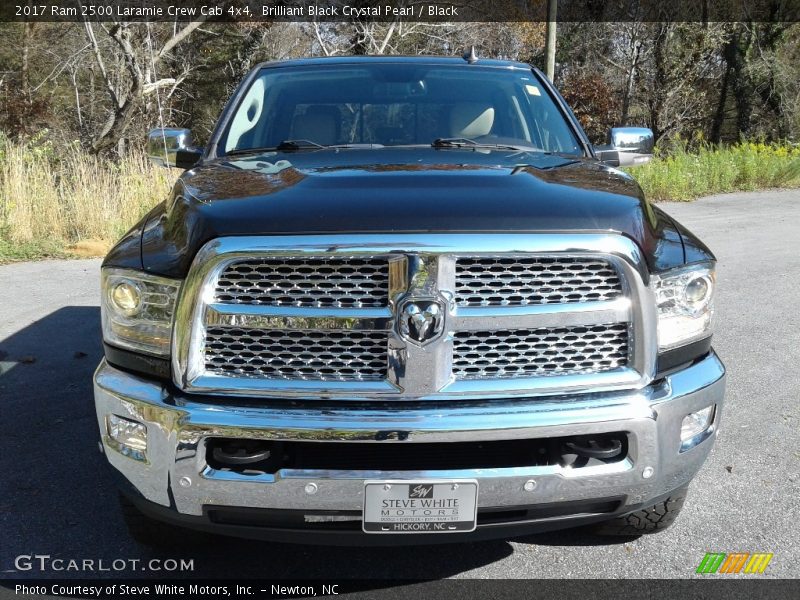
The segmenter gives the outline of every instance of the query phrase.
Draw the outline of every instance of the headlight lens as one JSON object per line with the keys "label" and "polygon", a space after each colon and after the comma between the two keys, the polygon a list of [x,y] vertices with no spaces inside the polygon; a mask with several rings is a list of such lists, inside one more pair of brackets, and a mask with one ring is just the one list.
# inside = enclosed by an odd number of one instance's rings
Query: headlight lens
{"label": "headlight lens", "polygon": [[141,291],[134,282],[123,280],[113,285],[110,297],[115,309],[127,316],[133,316],[141,309]]}
{"label": "headlight lens", "polygon": [[163,356],[169,356],[174,308],[181,281],[154,276],[136,271],[120,269],[102,269],[102,294],[101,309],[104,340],[112,345]]}
{"label": "headlight lens", "polygon": [[658,343],[661,351],[678,347],[710,336],[712,332],[713,301],[715,284],[715,273],[712,265],[706,264],[680,269],[652,276],[652,285],[655,292],[658,312]]}

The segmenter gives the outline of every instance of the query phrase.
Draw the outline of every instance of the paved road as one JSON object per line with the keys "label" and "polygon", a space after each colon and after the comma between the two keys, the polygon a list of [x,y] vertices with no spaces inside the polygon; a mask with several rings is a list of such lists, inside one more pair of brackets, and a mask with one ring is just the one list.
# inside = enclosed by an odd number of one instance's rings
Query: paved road
{"label": "paved road", "polygon": [[[98,301],[98,261],[56,261],[0,266],[0,409],[3,418],[0,439],[0,567],[3,577],[13,576],[13,557],[22,554],[49,554],[54,557],[106,559],[181,556],[193,558],[197,575],[209,577],[261,576],[538,578],[543,577],[689,577],[706,551],[763,551],[776,553],[766,574],[795,578],[800,560],[797,501],[800,496],[800,320],[797,301],[800,296],[800,191],[726,195],[686,204],[668,204],[665,209],[700,235],[719,257],[718,331],[714,344],[729,368],[729,390],[722,431],[713,454],[694,483],[690,500],[676,526],[659,535],[618,543],[576,532],[560,532],[516,540],[413,549],[331,549],[220,539],[207,546],[159,555],[128,540],[120,519],[110,476],[96,448],[97,435],[91,396],[91,372],[101,356]],[[80,574],[47,572],[45,576]]]}

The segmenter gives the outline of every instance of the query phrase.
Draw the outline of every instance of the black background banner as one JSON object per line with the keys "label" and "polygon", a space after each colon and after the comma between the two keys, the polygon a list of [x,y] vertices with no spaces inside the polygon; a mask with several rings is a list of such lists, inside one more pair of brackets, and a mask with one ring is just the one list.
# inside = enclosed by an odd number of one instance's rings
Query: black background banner
{"label": "black background banner", "polygon": [[515,600],[588,598],[601,600],[606,598],[665,599],[685,599],[732,600],[757,598],[764,600],[795,598],[800,597],[800,580],[772,580],[757,576],[713,576],[691,580],[492,580],[453,579],[433,581],[342,580],[338,581],[309,580],[305,581],[273,580],[131,580],[100,579],[92,580],[0,580],[0,599],[37,600],[43,598],[96,598],[111,600],[128,598],[170,600],[196,600],[226,598],[233,600],[257,600],[277,598],[339,598],[397,600],[451,600],[469,598]]}
{"label": "black background banner", "polygon": [[[0,21],[56,22],[61,21],[192,21],[204,20],[212,22],[327,21],[365,20],[378,22],[403,21],[443,22],[464,21],[481,22],[546,21],[547,0],[209,0],[1,0],[0,5]],[[558,20],[563,22],[624,21],[658,22],[667,21],[700,22],[748,21],[761,22],[795,22],[800,20],[800,0],[558,0]]]}

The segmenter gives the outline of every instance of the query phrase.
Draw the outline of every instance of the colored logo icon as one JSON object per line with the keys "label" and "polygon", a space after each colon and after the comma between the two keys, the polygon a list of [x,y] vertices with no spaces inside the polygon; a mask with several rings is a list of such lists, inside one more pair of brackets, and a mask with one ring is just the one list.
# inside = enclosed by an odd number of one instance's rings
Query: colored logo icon
{"label": "colored logo icon", "polygon": [[697,568],[695,573],[704,574],[736,574],[740,573],[755,574],[759,574],[764,573],[773,556],[773,553],[757,553],[740,552],[736,553],[707,553]]}

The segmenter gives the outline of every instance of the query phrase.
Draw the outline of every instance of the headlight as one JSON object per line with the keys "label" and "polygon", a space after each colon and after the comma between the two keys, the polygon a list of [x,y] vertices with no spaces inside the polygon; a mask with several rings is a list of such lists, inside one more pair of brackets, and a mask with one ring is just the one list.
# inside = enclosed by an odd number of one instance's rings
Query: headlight
{"label": "headlight", "polygon": [[181,281],[154,276],[137,271],[118,269],[102,269],[102,288],[101,309],[104,340],[112,345],[164,356],[169,356],[174,308]]}
{"label": "headlight", "polygon": [[674,270],[653,276],[651,281],[656,297],[658,316],[658,336],[659,350],[664,351],[702,339],[711,335],[712,331],[713,302],[715,283],[715,275],[712,265],[704,264]]}

